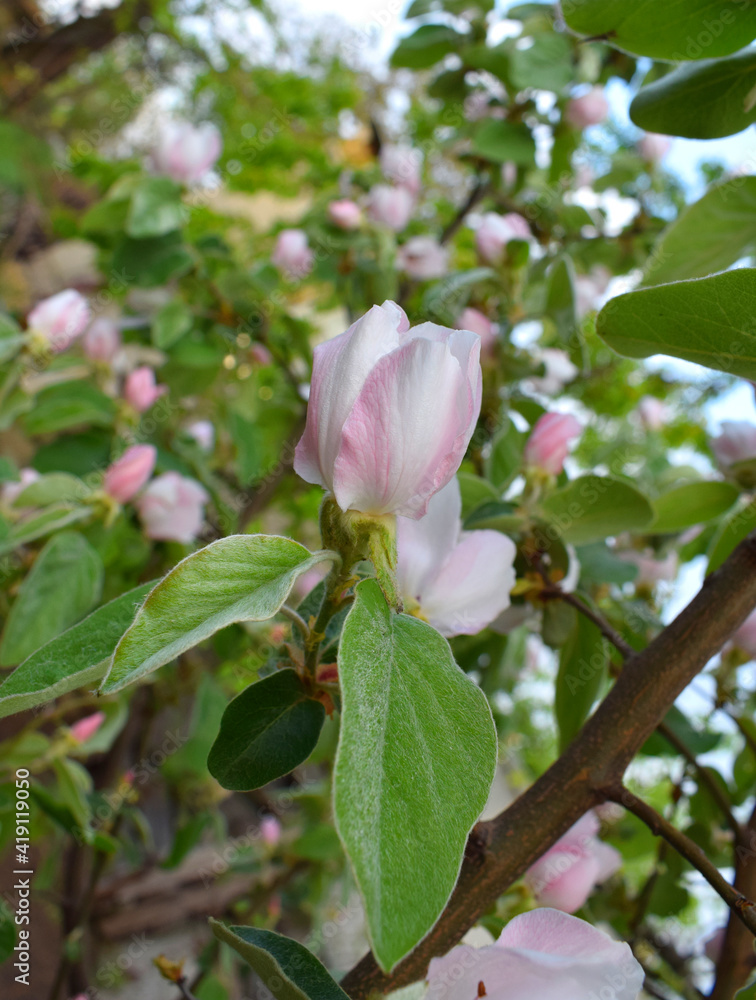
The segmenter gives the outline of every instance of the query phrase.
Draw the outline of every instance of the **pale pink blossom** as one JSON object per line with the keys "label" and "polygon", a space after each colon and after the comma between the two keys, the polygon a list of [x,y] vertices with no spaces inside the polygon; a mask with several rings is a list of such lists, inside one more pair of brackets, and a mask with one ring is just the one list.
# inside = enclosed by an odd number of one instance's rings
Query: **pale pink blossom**
{"label": "pale pink blossom", "polygon": [[104,712],[98,711],[79,720],[71,726],[69,731],[71,736],[77,743],[82,744],[92,738],[106,720],[106,716]]}
{"label": "pale pink blossom", "polygon": [[28,467],[20,470],[18,481],[5,481],[0,488],[0,498],[7,505],[13,505],[16,500],[26,488],[26,487],[39,480],[40,474],[37,470]]}
{"label": "pale pink blossom", "polygon": [[462,330],[469,330],[481,337],[481,350],[483,355],[490,355],[497,340],[496,328],[489,318],[480,311],[472,307],[466,307],[458,317],[455,324],[456,328]]}
{"label": "pale pink blossom", "polygon": [[315,347],[314,364],[305,432],[296,449],[294,469],[307,481],[330,489],[342,511],[351,508],[370,514],[396,513],[415,518],[424,516],[430,497],[450,481],[460,464],[476,424],[481,402],[480,338],[468,331],[454,331],[429,322],[410,329],[406,313],[391,301],[370,310],[341,335]]}
{"label": "pale pink blossom", "polygon": [[418,280],[429,280],[439,278],[445,275],[448,270],[448,250],[432,237],[428,236],[417,236],[411,238],[399,248],[397,255],[397,266],[411,277]]}
{"label": "pale pink blossom", "polygon": [[269,350],[264,344],[257,342],[253,342],[249,348],[249,357],[256,364],[260,366],[266,366],[273,363],[273,358]]}
{"label": "pale pink blossom", "polygon": [[527,872],[526,879],[540,905],[549,906],[568,913],[573,913],[582,907],[595,887],[613,874],[621,867],[622,858],[618,851],[596,837],[601,826],[594,812],[588,812],[563,835]]}
{"label": "pale pink blossom", "polygon": [[397,518],[397,580],[407,609],[426,620],[445,636],[477,634],[510,605],[509,594],[515,583],[514,561],[517,548],[508,537],[494,530],[462,531],[461,506],[459,482],[454,478],[430,500],[426,515],[418,520],[402,517]]}
{"label": "pale pink blossom", "polygon": [[581,129],[600,124],[605,121],[609,113],[609,104],[603,90],[599,87],[595,87],[585,94],[574,98],[568,102],[565,112],[565,118],[574,128]]}
{"label": "pale pink blossom", "polygon": [[171,540],[189,544],[200,532],[204,522],[204,505],[209,498],[208,493],[199,483],[171,470],[154,479],[137,500],[136,505],[147,536],[159,540]]}
{"label": "pale pink blossom", "polygon": [[553,412],[543,414],[536,422],[525,447],[524,454],[525,463],[552,475],[557,475],[561,472],[571,444],[582,432],[582,425],[573,415]]}
{"label": "pale pink blossom", "polygon": [[152,474],[157,456],[157,449],[152,445],[144,444],[133,446],[127,449],[122,456],[107,469],[104,475],[103,487],[106,493],[122,505],[132,499],[146,483]]}
{"label": "pale pink blossom", "polygon": [[402,231],[407,225],[414,211],[415,201],[413,194],[406,188],[379,184],[372,188],[369,195],[368,213],[374,221],[391,229],[396,232]]}
{"label": "pale pink blossom", "polygon": [[86,298],[74,289],[67,289],[38,302],[27,316],[27,326],[30,333],[36,337],[53,353],[60,353],[69,347],[71,343],[83,333],[91,319],[91,310]]}
{"label": "pale pink blossom", "polygon": [[272,847],[277,845],[280,840],[282,831],[281,823],[275,816],[267,815],[260,821],[260,833],[262,841],[268,846]]}
{"label": "pale pink blossom", "polygon": [[308,243],[307,233],[300,229],[286,229],[279,232],[271,259],[273,264],[288,278],[292,280],[303,280],[312,270],[314,259],[314,254]]}
{"label": "pale pink blossom", "polygon": [[610,271],[601,264],[591,270],[589,274],[578,275],[575,280],[575,286],[576,300],[575,304],[576,312],[580,319],[593,310],[598,308],[605,293],[612,276]]}
{"label": "pale pink blossom", "polygon": [[475,949],[469,945],[458,945],[442,958],[432,958],[429,968],[427,1000],[474,1000],[483,994],[487,1000],[591,1000],[605,996],[615,1000],[636,1000],[644,980],[644,972],[627,943],[616,941],[587,922],[554,909],[540,908],[514,917],[505,927],[495,944]]}
{"label": "pale pink blossom", "polygon": [[567,383],[571,382],[578,374],[579,370],[571,361],[567,352],[556,348],[545,348],[538,351],[537,360],[543,363],[545,370],[544,375],[531,378],[531,382],[536,391],[548,395],[555,395],[561,391]]}
{"label": "pale pink blossom", "polygon": [[665,135],[654,133],[646,133],[639,140],[637,144],[638,151],[645,161],[652,163],[657,163],[661,162],[670,150],[672,143],[671,138]]}
{"label": "pale pink blossom", "polygon": [[407,189],[414,197],[419,193],[422,183],[422,169],[423,155],[420,150],[404,145],[384,144],[380,152],[380,163],[383,174],[387,180]]}
{"label": "pale pink blossom", "polygon": [[756,458],[756,425],[746,421],[722,421],[720,435],[711,441],[711,446],[718,463],[721,467],[726,468],[734,464]]}
{"label": "pale pink blossom", "polygon": [[124,386],[124,398],[138,413],[142,413],[149,409],[160,397],[168,391],[167,387],[156,384],[155,373],[149,366],[140,366],[132,371],[127,377]]}
{"label": "pale pink blossom", "polygon": [[499,262],[503,257],[507,244],[514,240],[528,240],[532,235],[527,222],[523,217],[516,213],[509,213],[503,216],[493,212],[489,212],[484,214],[475,231],[476,247],[481,258],[488,263],[494,264]]}
{"label": "pale pink blossom", "polygon": [[667,410],[664,402],[654,397],[648,395],[641,398],[638,404],[638,414],[643,427],[648,430],[657,431],[662,429],[667,418]]}
{"label": "pale pink blossom", "polygon": [[671,582],[677,577],[678,559],[676,552],[671,551],[662,559],[656,559],[650,551],[641,552],[632,550],[620,554],[619,558],[638,568],[638,573],[635,579],[636,586],[654,587],[659,582]]}
{"label": "pale pink blossom", "polygon": [[215,163],[219,157],[222,149],[222,141],[219,131],[212,123],[206,122],[196,126],[186,122],[169,122],[162,126],[156,143],[151,154],[152,164],[156,172],[167,176],[179,183],[190,185],[200,180]]}
{"label": "pale pink blossom", "polygon": [[212,452],[215,440],[215,428],[211,421],[202,419],[194,421],[186,426],[185,431],[188,436],[193,439],[202,451],[207,452]]}
{"label": "pale pink blossom", "polygon": [[108,317],[100,317],[91,324],[82,337],[82,348],[85,355],[92,361],[111,362],[121,348],[121,335],[117,323]]}
{"label": "pale pink blossom", "polygon": [[327,208],[327,213],[330,221],[336,226],[344,230],[353,230],[359,227],[362,220],[362,210],[355,202],[348,199],[344,199],[330,202]]}
{"label": "pale pink blossom", "polygon": [[745,621],[735,633],[732,638],[732,642],[751,657],[756,658],[756,612],[753,612]]}

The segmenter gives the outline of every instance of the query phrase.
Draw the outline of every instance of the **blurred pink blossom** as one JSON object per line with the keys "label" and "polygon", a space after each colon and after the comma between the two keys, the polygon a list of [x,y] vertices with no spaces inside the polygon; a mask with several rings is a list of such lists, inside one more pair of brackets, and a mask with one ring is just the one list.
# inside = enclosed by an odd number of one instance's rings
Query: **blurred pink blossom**
{"label": "blurred pink blossom", "polygon": [[638,404],[638,412],[641,422],[645,429],[656,431],[660,430],[664,425],[667,415],[667,410],[664,402],[654,397],[646,395],[641,398]]}
{"label": "blurred pink blossom", "polygon": [[167,387],[156,384],[155,373],[149,366],[140,366],[132,371],[127,377],[124,386],[124,398],[138,413],[142,413],[149,409],[160,397],[168,391]]}
{"label": "blurred pink blossom", "polygon": [[413,213],[415,205],[414,195],[406,188],[379,184],[372,188],[369,195],[368,213],[373,221],[386,226],[396,232],[402,231],[407,225]]}
{"label": "blurred pink blossom", "polygon": [[417,236],[411,238],[399,248],[397,256],[397,266],[415,280],[429,280],[442,277],[448,270],[448,250],[437,242],[435,238],[428,236]]}
{"label": "blurred pink blossom", "polygon": [[726,468],[736,463],[756,458],[756,425],[746,421],[722,421],[720,435],[711,441],[711,446],[717,460],[721,467]]}
{"label": "blurred pink blossom", "polygon": [[155,465],[157,454],[157,449],[153,445],[143,444],[133,446],[127,449],[122,456],[107,469],[104,475],[103,487],[106,493],[122,504],[132,499],[146,483],[151,475]]}
{"label": "blurred pink blossom", "polygon": [[639,152],[643,159],[651,163],[656,163],[661,162],[670,150],[672,143],[670,136],[654,133],[646,133],[638,140],[637,147]]}
{"label": "blurred pink blossom", "polygon": [[275,816],[271,815],[265,815],[260,823],[260,833],[262,841],[269,846],[276,846],[280,840],[282,829],[281,824]]}
{"label": "blurred pink blossom", "polygon": [[152,164],[156,172],[167,176],[179,183],[190,185],[198,182],[216,162],[222,150],[222,141],[219,131],[212,123],[206,122],[196,126],[186,122],[169,122],[161,126],[160,133],[151,154]]}
{"label": "blurred pink blossom", "polygon": [[654,587],[658,582],[671,582],[677,577],[678,559],[676,552],[670,551],[663,560],[655,558],[651,552],[644,553],[633,550],[621,553],[618,558],[635,566],[639,569],[635,581],[636,586]]}
{"label": "blurred pink blossom", "polygon": [[502,258],[507,245],[511,240],[528,240],[532,235],[528,224],[524,218],[516,213],[510,213],[503,216],[493,212],[489,212],[484,214],[475,232],[475,239],[478,252],[482,259],[488,263],[494,264],[499,262]]}
{"label": "blurred pink blossom", "polygon": [[348,199],[344,199],[330,202],[327,209],[327,213],[330,221],[336,226],[344,230],[352,230],[358,228],[362,220],[362,211],[359,206],[355,202]]}
{"label": "blurred pink blossom", "polygon": [[572,126],[578,129],[583,129],[587,127],[600,124],[605,121],[609,113],[609,104],[602,88],[594,87],[587,93],[581,96],[573,98],[568,102],[565,112],[565,118]]}
{"label": "blurred pink blossom", "polygon": [[28,331],[41,340],[52,353],[60,353],[70,346],[73,341],[83,333],[91,319],[91,311],[87,300],[75,289],[67,289],[38,302],[29,313],[27,319]]}
{"label": "blurred pink blossom", "polygon": [[582,425],[573,415],[552,412],[543,414],[536,422],[525,446],[524,457],[526,464],[556,476],[562,471],[565,459],[569,452],[569,445],[582,433]]}
{"label": "blurred pink blossom", "polygon": [[387,180],[407,189],[414,197],[419,193],[422,183],[422,169],[423,155],[421,151],[406,145],[384,144],[380,152],[380,163],[383,174]]}
{"label": "blurred pink blossom", "polygon": [[82,337],[82,348],[86,356],[92,361],[111,362],[121,348],[121,336],[117,323],[109,317],[99,317],[91,324]]}
{"label": "blurred pink blossom", "polygon": [[212,452],[215,439],[215,429],[213,424],[210,420],[202,419],[191,422],[185,428],[186,434],[193,439],[203,452]]}
{"label": "blurred pink blossom", "polygon": [[756,611],[750,615],[735,633],[732,638],[732,642],[750,656],[756,659]]}
{"label": "blurred pink blossom", "polygon": [[455,324],[457,329],[471,331],[481,337],[481,350],[483,354],[490,354],[497,340],[497,334],[494,324],[480,311],[472,307],[466,307],[458,317]]}
{"label": "blurred pink blossom", "polygon": [[157,540],[170,540],[186,543],[192,542],[200,532],[204,522],[204,505],[209,498],[208,493],[199,483],[171,470],[154,479],[137,500],[136,505],[147,536]]}
{"label": "blurred pink blossom", "polygon": [[567,352],[557,348],[545,348],[538,351],[537,359],[543,363],[545,370],[544,375],[531,378],[531,382],[537,391],[546,395],[555,395],[561,391],[567,383],[571,382],[578,374],[579,370],[571,361]]}
{"label": "blurred pink blossom", "polygon": [[307,234],[302,229],[286,229],[279,232],[271,259],[273,264],[288,278],[292,280],[303,280],[312,270],[314,259],[314,253],[309,246]]}

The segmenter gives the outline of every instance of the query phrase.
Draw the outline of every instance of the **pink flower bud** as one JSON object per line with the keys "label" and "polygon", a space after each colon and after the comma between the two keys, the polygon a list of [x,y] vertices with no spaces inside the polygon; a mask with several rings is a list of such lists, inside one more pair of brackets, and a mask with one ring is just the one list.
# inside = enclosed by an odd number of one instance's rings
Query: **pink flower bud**
{"label": "pink flower bud", "polygon": [[492,530],[462,531],[461,506],[459,482],[454,478],[430,499],[426,515],[419,520],[397,517],[397,580],[408,611],[419,614],[445,636],[477,634],[510,605],[509,595],[515,583],[514,563],[516,548],[513,542],[500,532]]}
{"label": "pink flower bud", "polygon": [[528,870],[526,879],[540,905],[550,906],[568,913],[573,913],[584,905],[594,887],[604,881],[621,867],[622,858],[618,851],[598,839],[599,821],[593,812],[587,813]]}
{"label": "pink flower bud", "polygon": [[513,240],[528,240],[532,235],[526,220],[516,213],[510,213],[503,216],[490,212],[484,215],[476,229],[475,238],[478,252],[482,259],[488,263],[495,264],[502,260],[507,244]]}
{"label": "pink flower bud", "polygon": [[151,445],[134,445],[126,450],[122,456],[106,470],[104,477],[103,488],[113,499],[122,504],[132,499],[145,484],[151,475],[155,465],[157,454],[156,448]]}
{"label": "pink flower bud", "polygon": [[272,847],[277,845],[280,840],[282,829],[280,822],[275,816],[267,815],[261,820],[260,827],[260,832],[261,838],[265,844]]}
{"label": "pink flower bud", "polygon": [[646,133],[640,139],[637,144],[638,151],[644,160],[651,163],[657,163],[661,162],[670,150],[672,143],[670,137],[655,133]]}
{"label": "pink flower bud", "polygon": [[151,155],[153,167],[159,173],[169,177],[178,183],[190,185],[196,183],[214,165],[221,153],[222,141],[218,129],[209,122],[203,123],[196,127],[186,122],[170,122],[163,126]]}
{"label": "pink flower bud", "polygon": [[185,431],[196,443],[203,452],[210,452],[213,450],[215,438],[215,429],[211,421],[207,420],[197,420],[186,426]]}
{"label": "pink flower bud", "polygon": [[396,513],[415,518],[424,516],[430,497],[450,481],[460,464],[476,424],[481,402],[480,338],[468,331],[453,331],[429,322],[410,329],[405,313],[391,301],[370,310],[341,335],[315,347],[313,372],[305,432],[297,447],[294,468],[302,478],[330,489],[342,511],[351,508],[370,514]]}
{"label": "pink flower bud", "polygon": [[353,201],[346,199],[334,201],[328,205],[327,212],[329,219],[335,226],[344,230],[353,230],[359,227],[362,220],[362,212],[359,206]]}
{"label": "pink flower bud", "polygon": [[474,1000],[482,995],[495,1000],[587,1000],[607,996],[614,1000],[636,1000],[643,985],[644,971],[627,943],[616,941],[587,922],[554,909],[541,908],[513,917],[495,943],[479,948],[468,945],[456,946],[444,957],[431,959],[428,974],[428,998],[437,997],[441,1000]]}
{"label": "pink flower bud", "polygon": [[10,507],[20,495],[26,487],[37,481],[41,477],[38,471],[32,468],[22,468],[19,473],[19,481],[5,481],[0,488],[0,499]]}
{"label": "pink flower bud", "polygon": [[154,371],[147,366],[140,366],[129,374],[124,384],[124,396],[127,402],[139,413],[145,412],[155,403],[157,399],[168,391],[167,387],[156,384]]}
{"label": "pink flower bud", "polygon": [[481,351],[483,355],[490,355],[497,340],[497,334],[493,323],[480,311],[471,307],[466,307],[458,317],[455,325],[457,329],[471,331],[481,337]]}
{"label": "pink flower bud", "polygon": [[603,90],[598,87],[594,87],[587,93],[581,96],[573,98],[568,102],[565,112],[565,118],[574,128],[581,129],[600,124],[605,121],[609,113],[609,105]]}
{"label": "pink flower bud", "polygon": [[397,256],[397,266],[411,277],[417,280],[429,280],[442,277],[448,270],[448,251],[433,238],[428,236],[417,236],[410,239],[399,248]]}
{"label": "pink flower bud", "polygon": [[70,346],[73,341],[82,334],[90,321],[91,313],[87,300],[78,292],[73,289],[67,289],[41,301],[31,310],[27,318],[27,325],[30,332],[40,338],[53,353],[60,353]]}
{"label": "pink flower bud", "polygon": [[391,229],[396,232],[402,231],[407,225],[414,211],[415,201],[413,194],[405,187],[393,187],[386,185],[376,185],[370,190],[368,212],[374,221]]}
{"label": "pink flower bud", "polygon": [[70,727],[70,734],[77,743],[82,744],[91,739],[104,723],[106,716],[104,712],[100,711],[83,718],[79,720]]}
{"label": "pink flower bud", "polygon": [[413,196],[417,196],[421,188],[422,182],[422,169],[423,155],[421,151],[408,146],[387,144],[381,148],[380,157],[380,165],[385,178],[389,181],[407,189]]}
{"label": "pink flower bud", "polygon": [[186,543],[192,542],[201,530],[204,522],[204,505],[209,498],[204,488],[194,480],[171,471],[154,479],[138,499],[136,503],[147,537],[158,540],[171,540]]}
{"label": "pink flower bud", "polygon": [[756,659],[756,612],[753,612],[745,621],[735,633],[732,640],[735,645],[751,657]]}
{"label": "pink flower bud", "polygon": [[572,414],[552,413],[544,413],[537,421],[525,446],[524,457],[526,464],[556,476],[561,472],[569,450],[569,444],[581,434],[582,426]]}
{"label": "pink flower bud", "polygon": [[303,280],[312,270],[314,255],[308,244],[307,234],[302,229],[286,229],[279,233],[271,259],[274,265],[287,277],[292,280]]}
{"label": "pink flower bud", "polygon": [[752,424],[747,421],[722,421],[720,435],[711,441],[711,447],[720,466],[725,469],[736,463],[756,458],[756,425]]}
{"label": "pink flower bud", "polygon": [[117,323],[111,319],[106,317],[100,317],[93,322],[84,334],[82,340],[82,347],[85,355],[92,361],[111,362],[121,347],[121,336]]}
{"label": "pink flower bud", "polygon": [[667,416],[666,407],[663,401],[651,396],[643,396],[638,403],[638,412],[640,420],[644,428],[648,430],[658,431],[663,427]]}
{"label": "pink flower bud", "polygon": [[537,391],[546,395],[555,395],[561,391],[567,383],[571,382],[578,374],[578,368],[571,362],[567,353],[561,349],[551,348],[543,348],[538,355],[538,359],[544,364],[545,374],[531,379],[532,385]]}

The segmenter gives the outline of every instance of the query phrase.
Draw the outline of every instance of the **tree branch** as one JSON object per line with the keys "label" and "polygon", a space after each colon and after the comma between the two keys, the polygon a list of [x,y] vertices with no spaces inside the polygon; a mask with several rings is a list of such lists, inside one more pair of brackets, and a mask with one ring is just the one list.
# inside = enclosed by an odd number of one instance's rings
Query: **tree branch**
{"label": "tree branch", "polygon": [[728,640],[756,605],[756,532],[739,545],[724,564],[706,579],[700,592],[680,615],[642,651],[629,660],[610,692],[565,753],[506,811],[476,827],[454,892],[442,916],[421,943],[389,975],[381,971],[371,955],[364,957],[345,977],[341,985],[354,1000],[393,990],[424,977],[431,957],[445,954],[514,881],[589,809],[605,799],[601,790],[621,782],[624,771],[684,688]]}
{"label": "tree branch", "polygon": [[756,936],[756,904],[731,885],[709,860],[703,850],[689,838],[670,823],[654,809],[623,786],[619,785],[605,790],[607,798],[625,807],[642,821],[656,836],[660,836],[695,868],[696,868],[750,932],[752,936]]}
{"label": "tree branch", "polygon": [[[738,990],[745,985],[756,963],[753,937],[737,918],[735,910],[731,912],[717,965],[715,985],[710,995],[710,1000],[730,1000]],[[736,857],[734,889],[751,899],[756,898],[756,806],[743,832],[748,834],[749,843],[741,843],[736,849]]]}
{"label": "tree branch", "polygon": [[624,659],[629,659],[637,653],[612,626],[606,619],[591,608],[575,594],[566,592],[555,586],[542,590],[542,596],[552,598],[559,599],[575,608],[581,614],[591,621],[600,631],[605,638],[620,652]]}

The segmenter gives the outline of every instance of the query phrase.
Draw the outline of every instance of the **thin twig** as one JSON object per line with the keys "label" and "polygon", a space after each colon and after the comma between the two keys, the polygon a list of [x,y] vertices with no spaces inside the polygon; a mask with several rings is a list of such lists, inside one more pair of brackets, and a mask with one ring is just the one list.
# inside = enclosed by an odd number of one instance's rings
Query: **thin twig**
{"label": "thin twig", "polygon": [[309,627],[305,621],[297,611],[289,606],[285,604],[280,608],[280,613],[296,625],[299,629],[304,640],[307,641],[309,637],[310,631]]}
{"label": "thin twig", "polygon": [[490,181],[483,177],[479,176],[470,194],[451,221],[444,229],[440,237],[440,243],[445,244],[455,234],[462,224],[466,216],[479,201],[487,194],[490,189]]}
{"label": "thin twig", "polygon": [[636,816],[657,836],[661,836],[684,858],[699,872],[752,933],[756,936],[756,904],[732,887],[711,862],[701,848],[658,813],[654,809],[620,784],[603,790],[607,799],[623,806]]}
{"label": "thin twig", "polygon": [[637,653],[609,623],[606,619],[592,609],[575,594],[562,591],[559,587],[554,586],[542,591],[542,596],[559,599],[575,608],[581,614],[592,622],[600,631],[605,638],[615,646],[625,660],[629,659]]}
{"label": "thin twig", "polygon": [[186,977],[182,976],[176,980],[176,984],[180,991],[181,997],[185,1000],[197,1000],[197,999],[187,986]]}

